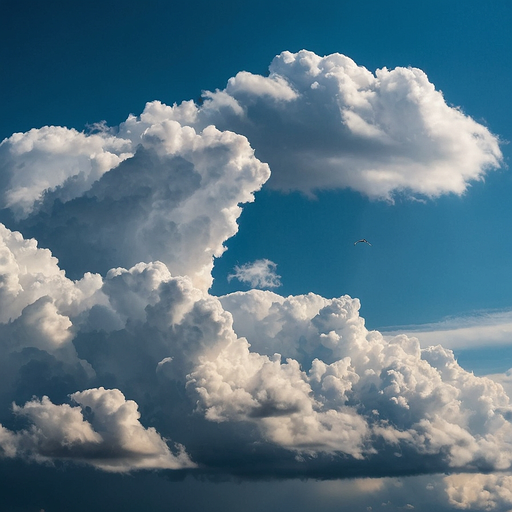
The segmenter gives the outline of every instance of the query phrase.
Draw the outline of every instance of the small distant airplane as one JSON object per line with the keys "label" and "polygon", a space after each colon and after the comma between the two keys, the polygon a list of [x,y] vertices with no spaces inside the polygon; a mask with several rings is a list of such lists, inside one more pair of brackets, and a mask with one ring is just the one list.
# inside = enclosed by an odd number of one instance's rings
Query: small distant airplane
{"label": "small distant airplane", "polygon": [[358,244],[359,243],[365,243],[371,246],[373,244],[370,244],[367,240],[363,238],[364,239],[361,239],[355,242],[354,245]]}

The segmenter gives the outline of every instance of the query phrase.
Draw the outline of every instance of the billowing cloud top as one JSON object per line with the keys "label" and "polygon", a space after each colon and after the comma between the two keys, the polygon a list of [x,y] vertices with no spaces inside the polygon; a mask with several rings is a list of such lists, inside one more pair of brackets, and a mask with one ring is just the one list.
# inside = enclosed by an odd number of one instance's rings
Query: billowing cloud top
{"label": "billowing cloud top", "polygon": [[[345,296],[329,299],[313,294],[286,297],[257,289],[216,298],[208,293],[214,256],[221,256],[225,239],[236,234],[240,203],[247,202],[269,177],[269,167],[254,155],[270,161],[275,187],[311,190],[329,186],[349,186],[373,196],[385,197],[402,188],[428,195],[463,191],[468,182],[500,162],[496,139],[485,128],[448,106],[419,69],[380,70],[375,76],[339,54],[321,58],[307,52],[281,54],[273,62],[269,78],[242,73],[230,80],[225,90],[209,94],[201,107],[189,102],[171,108],[153,101],[138,118],[131,116],[117,129],[87,134],[51,126],[10,137],[0,145],[3,207],[7,226],[0,225],[0,456],[46,462],[68,460],[110,471],[158,468],[258,476],[361,476],[440,471],[508,469],[512,463],[512,407],[501,385],[462,370],[450,351],[437,346],[421,349],[415,338],[402,335],[385,338],[378,332],[367,330],[359,313],[359,300]],[[276,284],[275,264],[266,259],[238,268],[236,277],[257,286]],[[40,248],[33,235],[51,249]]]}
{"label": "billowing cloud top", "polygon": [[412,68],[379,69],[374,74],[344,55],[334,53],[323,58],[304,50],[297,53],[284,52],[276,57],[270,66],[268,78],[243,71],[231,78],[223,91],[205,92],[205,103],[199,108],[188,102],[168,111],[169,115],[198,126],[212,123],[221,129],[230,129],[247,136],[256,150],[257,156],[271,165],[272,175],[269,185],[280,190],[298,190],[308,193],[321,189],[349,187],[371,197],[388,199],[400,192],[431,197],[447,193],[462,194],[471,180],[479,179],[490,169],[499,167],[502,158],[497,139],[488,129],[462,113],[460,109],[448,106],[443,97],[420,69]]}
{"label": "billowing cloud top", "polygon": [[214,256],[220,256],[224,250],[223,242],[237,232],[237,219],[241,212],[239,204],[253,200],[253,194],[269,178],[269,168],[254,157],[253,151],[245,137],[208,126],[198,132],[171,119],[159,119],[145,111],[139,120],[131,115],[114,136],[106,131],[89,135],[58,127],[47,127],[12,136],[0,145],[0,175],[4,186],[2,200],[3,206],[10,208],[18,221],[15,227],[34,234],[46,245],[52,247],[65,267],[77,276],[91,270],[105,273],[113,266],[131,266],[141,261],[162,260],[176,275],[190,275],[202,289],[211,287],[211,272]]}

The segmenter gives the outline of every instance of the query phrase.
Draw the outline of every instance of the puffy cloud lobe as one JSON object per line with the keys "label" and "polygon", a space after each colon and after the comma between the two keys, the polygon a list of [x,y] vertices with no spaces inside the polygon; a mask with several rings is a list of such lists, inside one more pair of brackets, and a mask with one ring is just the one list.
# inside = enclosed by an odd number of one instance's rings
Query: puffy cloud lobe
{"label": "puffy cloud lobe", "polygon": [[[63,266],[77,277],[88,271],[106,273],[110,268],[118,266],[129,267],[139,262],[163,261],[175,275],[189,275],[200,288],[207,289],[212,283],[213,258],[223,254],[223,242],[237,232],[237,219],[241,212],[239,204],[253,200],[253,194],[269,177],[269,167],[255,158],[251,147],[244,137],[230,132],[221,132],[211,125],[199,132],[172,119],[157,117],[158,105],[154,105],[138,119],[131,116],[118,129],[117,136],[108,132],[87,135],[71,130],[48,127],[25,134],[16,134],[2,143],[9,155],[3,162],[4,174],[18,176],[16,168],[26,169],[20,175],[32,188],[6,179],[4,207],[11,208],[19,218],[12,224],[26,233],[33,233],[40,242],[51,247]],[[115,158],[104,157],[108,147],[125,151]],[[101,156],[102,166],[93,165]],[[62,167],[66,172],[50,172]]]}
{"label": "puffy cloud lobe", "polygon": [[133,401],[127,400],[118,389],[107,390],[100,388],[74,393],[71,397],[80,407],[74,407],[67,404],[55,405],[45,396],[40,400],[34,399],[21,407],[14,405],[14,412],[19,416],[27,418],[32,424],[29,428],[9,435],[10,444],[5,452],[6,456],[13,456],[13,443],[15,453],[35,459],[41,462],[57,459],[71,459],[76,462],[87,463],[104,470],[120,472],[144,468],[164,468],[173,469],[195,467],[182,446],[177,446],[177,454],[172,454],[166,443],[153,428],[144,428],[139,421],[138,405]]}
{"label": "puffy cloud lobe", "polygon": [[[234,330],[246,337],[255,352],[250,352],[246,341],[238,339],[226,347],[217,360],[202,363],[192,375],[203,401],[207,416],[215,420],[237,419],[258,422],[268,437],[300,452],[314,445],[317,451],[372,455],[381,440],[399,452],[412,449],[417,455],[438,455],[448,467],[466,467],[471,464],[482,467],[504,469],[510,466],[512,450],[507,440],[512,432],[510,421],[512,409],[503,388],[489,379],[475,377],[462,369],[456,362],[451,352],[439,346],[421,350],[417,340],[403,335],[386,341],[380,333],[367,331],[358,313],[359,302],[348,297],[329,300],[312,295],[285,299],[269,292],[251,291],[229,295],[220,299],[234,317]],[[330,426],[329,431],[338,442],[338,446],[323,435],[322,421],[314,422],[323,415],[345,415],[344,435],[352,430],[359,435],[359,441],[350,439],[351,452],[342,447],[342,437]],[[289,426],[295,415],[300,422],[307,422],[311,429],[306,443],[300,436],[282,436],[283,424]],[[273,349],[273,344],[288,359],[284,365],[279,355],[260,355]],[[289,431],[305,433],[306,429],[293,426]],[[336,417],[336,426],[344,422]],[[289,387],[282,385],[287,379]]]}
{"label": "puffy cloud lobe", "polygon": [[256,261],[239,266],[235,266],[234,273],[228,276],[228,280],[235,278],[241,282],[249,284],[253,288],[273,288],[281,286],[280,276],[276,274],[277,264],[267,259],[256,260]]}
{"label": "puffy cloud lobe", "polygon": [[10,207],[20,218],[28,215],[38,201],[42,200],[46,191],[61,187],[60,197],[65,201],[80,195],[104,173],[116,166],[131,155],[132,146],[130,141],[106,133],[86,134],[62,127],[47,126],[40,129],[33,129],[25,133],[15,133],[0,144],[1,203],[3,207]]}
{"label": "puffy cloud lobe", "polygon": [[[190,382],[197,390],[205,408],[206,417],[214,421],[254,421],[260,426],[266,438],[281,446],[307,453],[322,451],[341,452],[362,459],[362,448],[369,431],[365,420],[351,409],[342,407],[321,409],[320,404],[311,397],[312,389],[305,374],[301,371],[298,362],[290,358],[282,365],[279,353],[271,358],[250,352],[247,344],[240,341],[227,348],[214,360],[203,363],[192,373]],[[342,382],[344,375],[335,368],[327,368],[326,378],[322,380],[322,372],[319,372],[320,390],[328,392]],[[346,399],[342,393],[337,393],[346,383],[335,389],[336,401],[343,403]]]}
{"label": "puffy cloud lobe", "polygon": [[[164,364],[171,367],[173,378],[184,381],[187,374],[200,357],[205,357],[209,354],[216,354],[236,336],[232,328],[232,319],[230,314],[224,311],[218,299],[207,294],[196,288],[188,277],[172,276],[162,262],[157,262],[150,264],[139,264],[129,270],[116,268],[107,274],[102,290],[107,297],[109,304],[107,308],[101,305],[105,317],[109,315],[109,323],[105,323],[104,329],[114,331],[122,329],[124,334],[133,338],[145,356],[150,358],[151,371],[155,371]],[[95,314],[91,309],[91,314],[86,322],[88,330],[94,326]],[[98,352],[90,357],[101,355],[102,347],[98,347]],[[126,375],[129,380],[132,376],[129,370]],[[139,361],[133,359],[132,364],[138,365]],[[159,365],[163,360],[167,361]]]}
{"label": "puffy cloud lobe", "polygon": [[508,474],[457,474],[444,477],[445,487],[449,502],[455,509],[488,511],[497,510],[507,510],[512,509],[512,476]]}
{"label": "puffy cloud lobe", "polygon": [[57,300],[58,309],[65,314],[75,315],[99,299],[93,297],[102,285],[101,276],[86,273],[80,281],[74,282],[66,278],[64,271],[60,269],[58,262],[48,249],[37,248],[37,241],[33,239],[26,240],[19,232],[13,232],[0,223],[0,322],[6,322],[18,318],[25,307],[45,296],[51,296]]}
{"label": "puffy cloud lobe", "polygon": [[[78,319],[94,305],[108,302],[101,290],[102,280],[99,275],[86,274],[80,281],[68,280],[49,250],[38,248],[35,240],[25,240],[19,232],[12,232],[0,224],[0,371],[2,378],[0,385],[0,409],[9,406],[12,401],[19,398],[26,399],[43,390],[49,392],[65,384],[72,386],[83,384],[94,371],[86,361],[80,359],[72,342],[76,332]],[[0,411],[0,421],[8,415],[5,409]],[[63,390],[64,395],[77,389]],[[32,388],[36,384],[39,389]]]}
{"label": "puffy cloud lobe", "polygon": [[391,199],[395,193],[403,192],[431,197],[447,193],[462,194],[471,180],[478,180],[490,169],[500,166],[502,158],[498,139],[485,127],[446,103],[441,92],[437,91],[424,72],[416,68],[379,69],[374,74],[344,55],[336,54],[321,57],[304,50],[297,53],[284,52],[277,56],[270,65],[268,78],[242,71],[229,80],[225,90],[205,93],[205,103],[196,109],[189,101],[168,111],[168,115],[195,126],[204,126],[213,122],[219,129],[228,129],[247,136],[260,159],[270,164],[273,173],[268,185],[281,190],[298,190],[308,193],[321,189],[349,187],[374,198]]}

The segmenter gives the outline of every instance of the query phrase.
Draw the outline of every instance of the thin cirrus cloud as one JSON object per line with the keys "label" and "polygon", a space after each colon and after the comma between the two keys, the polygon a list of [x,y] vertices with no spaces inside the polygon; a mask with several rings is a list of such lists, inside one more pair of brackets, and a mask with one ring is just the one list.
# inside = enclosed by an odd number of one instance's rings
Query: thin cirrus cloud
{"label": "thin cirrus cloud", "polygon": [[488,346],[512,345],[512,311],[502,311],[500,312],[481,312],[472,316],[448,319],[437,323],[404,327],[386,332],[387,336],[394,336],[401,333],[417,337],[423,347],[438,343],[448,349],[470,349],[481,345],[482,340],[486,340]]}
{"label": "thin cirrus cloud", "polygon": [[[153,101],[139,117],[131,116],[116,129],[86,134],[53,126],[11,136],[0,145],[4,226],[0,230],[1,271],[0,364],[0,455],[42,462],[66,460],[111,471],[159,468],[265,477],[313,476],[319,478],[381,476],[438,472],[504,470],[512,464],[512,406],[502,386],[489,379],[473,376],[458,365],[451,351],[440,346],[421,348],[418,340],[403,334],[390,337],[367,330],[359,313],[359,300],[346,296],[328,299],[312,293],[285,298],[269,290],[251,290],[218,297],[208,294],[214,257],[222,255],[224,242],[237,232],[240,204],[254,200],[254,194],[270,177],[272,187],[310,192],[327,187],[351,187],[373,197],[388,198],[402,190],[429,196],[463,192],[469,181],[498,166],[501,158],[496,137],[456,109],[450,108],[421,71],[412,69],[380,70],[374,75],[340,54],[321,58],[309,52],[283,53],[274,60],[269,78],[242,73],[230,80],[225,90],[207,94],[202,107],[189,102],[171,107]],[[255,287],[277,282],[275,263],[265,260],[240,268],[236,277]]]}

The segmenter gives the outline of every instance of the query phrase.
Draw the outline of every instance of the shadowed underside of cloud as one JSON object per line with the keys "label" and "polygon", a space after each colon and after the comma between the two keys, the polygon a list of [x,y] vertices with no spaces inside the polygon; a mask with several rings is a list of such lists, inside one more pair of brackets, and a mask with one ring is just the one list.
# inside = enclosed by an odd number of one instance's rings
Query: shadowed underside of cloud
{"label": "shadowed underside of cloud", "polygon": [[[462,370],[450,351],[436,345],[421,349],[418,341],[403,334],[385,339],[379,332],[367,330],[359,313],[359,301],[346,296],[330,299],[313,294],[285,297],[266,291],[239,292],[218,298],[208,294],[214,257],[222,255],[224,242],[236,233],[241,203],[248,202],[269,177],[269,167],[255,156],[271,163],[274,187],[308,192],[325,187],[351,187],[374,197],[389,198],[399,190],[431,196],[464,190],[470,180],[499,165],[501,156],[495,138],[483,127],[447,104],[421,71],[412,69],[380,70],[374,75],[340,54],[321,58],[309,52],[283,53],[274,60],[268,78],[240,72],[224,90],[208,94],[202,107],[189,102],[172,107],[150,102],[139,118],[131,116],[116,130],[87,134],[54,126],[14,135],[0,145],[1,194],[7,226],[0,225],[0,456],[48,463],[62,459],[111,471],[158,468],[259,477],[311,476],[325,478],[508,469],[512,461],[512,407],[501,385]],[[236,277],[257,286],[277,285],[274,263],[263,260],[239,269]]]}

